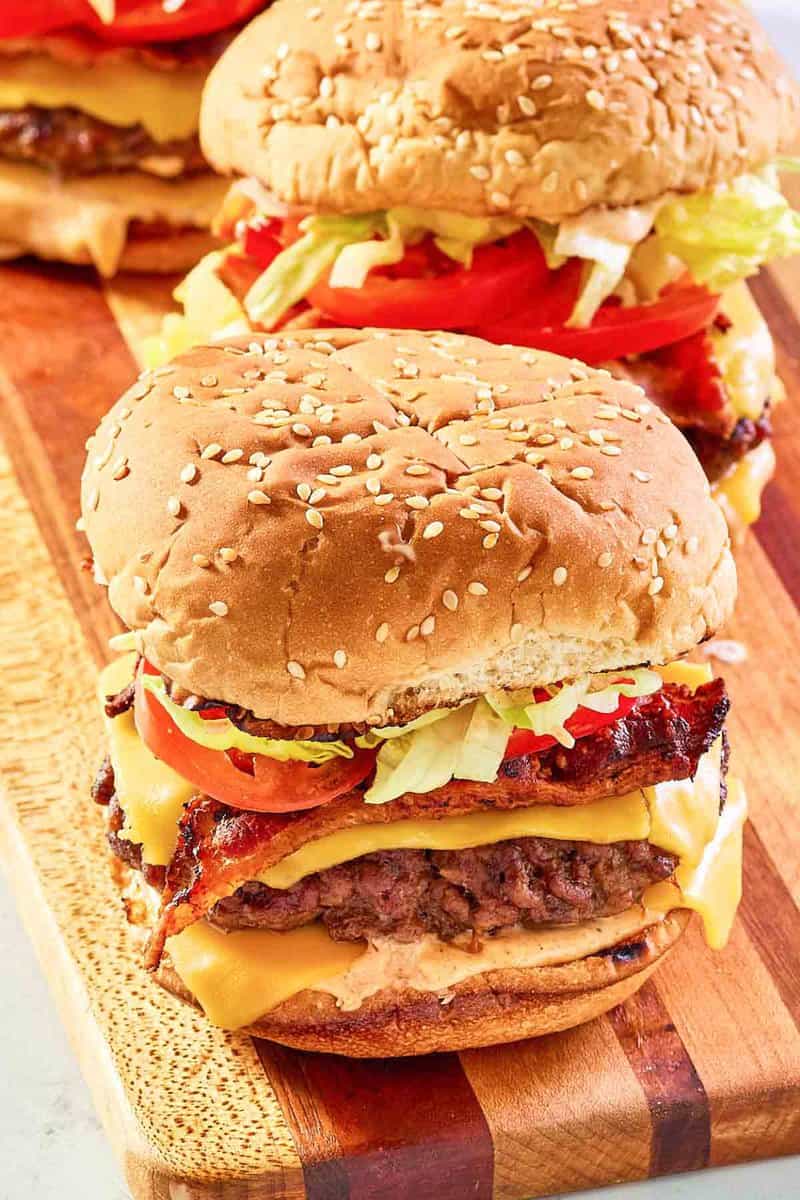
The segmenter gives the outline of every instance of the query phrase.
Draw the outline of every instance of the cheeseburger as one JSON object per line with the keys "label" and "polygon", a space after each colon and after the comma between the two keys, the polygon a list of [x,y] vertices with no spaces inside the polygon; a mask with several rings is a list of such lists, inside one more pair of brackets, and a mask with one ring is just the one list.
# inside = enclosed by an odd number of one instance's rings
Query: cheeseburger
{"label": "cheeseburger", "polygon": [[94,264],[103,276],[124,269],[168,272],[186,269],[213,247],[209,226],[225,191],[208,169],[199,147],[198,128],[201,91],[209,70],[242,22],[264,7],[266,0],[49,0],[28,0],[0,5],[0,258],[32,253],[43,258]]}
{"label": "cheeseburger", "polygon": [[145,959],[161,983],[204,1009],[211,1021],[296,1046],[357,1056],[400,1055],[502,1042],[574,1026],[620,1002],[645,981],[697,911],[712,947],[725,943],[740,893],[744,793],[727,775],[726,691],[707,669],[679,661],[728,617],[737,587],[724,518],[686,441],[638,387],[561,357],[448,333],[324,330],[197,348],[138,382],[102,421],[89,452],[81,497],[96,571],[128,633],[128,650],[100,679],[110,750],[96,781],[131,916],[150,927]]}
{"label": "cheeseburger", "polygon": [[637,381],[686,433],[737,530],[755,519],[773,466],[769,410],[779,395],[772,339],[743,281],[768,260],[800,249],[800,220],[781,193],[777,173],[781,151],[798,132],[798,93],[751,13],[736,0],[633,0],[564,4],[561,0],[352,4],[345,0],[282,0],[241,34],[213,71],[203,104],[201,131],[206,155],[217,170],[245,177],[230,190],[218,224],[227,250],[208,260],[182,286],[185,321],[172,316],[165,329],[166,355],[222,330],[320,324],[451,329],[580,358]]}

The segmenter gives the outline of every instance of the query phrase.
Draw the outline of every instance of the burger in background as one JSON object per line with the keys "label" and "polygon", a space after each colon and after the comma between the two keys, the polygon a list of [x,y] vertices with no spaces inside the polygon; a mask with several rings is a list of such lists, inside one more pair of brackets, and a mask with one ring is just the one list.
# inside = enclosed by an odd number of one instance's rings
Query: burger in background
{"label": "burger in background", "polygon": [[647,980],[697,911],[713,948],[727,940],[740,895],[745,793],[728,775],[727,692],[708,667],[677,661],[726,621],[737,587],[725,523],[687,441],[637,387],[557,356],[451,334],[331,330],[247,337],[193,351],[139,380],[104,419],[90,445],[82,489],[84,527],[111,605],[131,632],[99,684],[109,747],[93,793],[104,808],[130,917],[150,939],[146,960],[163,985],[202,1006],[212,1021],[305,1048],[368,1056],[421,1053],[508,1041],[571,1027],[617,1004]]}
{"label": "burger in background", "polygon": [[225,190],[209,169],[199,147],[198,127],[201,93],[209,70],[242,23],[265,6],[264,0],[32,0],[23,4],[4,4],[0,9],[0,258],[32,253],[42,258],[93,264],[103,276],[111,276],[119,269],[168,272],[186,269],[215,244],[209,228]]}
{"label": "burger in background", "polygon": [[204,150],[217,170],[246,177],[232,186],[217,226],[228,248],[202,262],[177,292],[185,314],[170,316],[152,353],[159,359],[225,331],[323,324],[468,330],[497,343],[527,345],[577,357],[639,382],[691,440],[733,528],[741,531],[758,516],[762,490],[774,470],[769,411],[781,395],[771,337],[743,281],[766,261],[800,250],[800,220],[779,190],[780,156],[798,132],[798,91],[751,13],[734,0],[676,4],[663,0],[622,0],[613,6],[526,2],[479,6],[460,0],[413,6],[356,6],[337,0],[315,4],[283,0],[239,36],[212,74],[201,115]]}

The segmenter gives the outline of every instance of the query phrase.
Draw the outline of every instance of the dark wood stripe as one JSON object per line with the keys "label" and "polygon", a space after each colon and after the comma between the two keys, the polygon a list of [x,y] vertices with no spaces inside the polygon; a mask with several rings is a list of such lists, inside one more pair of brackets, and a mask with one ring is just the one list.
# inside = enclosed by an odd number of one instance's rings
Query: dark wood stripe
{"label": "dark wood stripe", "polygon": [[84,443],[104,413],[136,376],[136,367],[92,272],[59,267],[9,265],[0,267],[0,394],[0,424],[12,462],[65,588],[74,607],[96,660],[106,657],[106,640],[117,628],[103,592],[81,566],[88,549],[73,527],[79,513],[79,487],[85,452]]}
{"label": "dark wood stripe", "polygon": [[709,1104],[703,1083],[654,984],[649,981],[637,994],[609,1014],[610,1021],[647,1100],[652,1123],[652,1136],[649,1174],[654,1177],[708,1166],[711,1140]]}
{"label": "dark wood stripe", "polygon": [[[800,915],[798,908],[752,822],[745,827],[745,885],[739,913],[749,936],[768,970],[786,1008],[800,1030]],[[787,812],[787,819],[793,819],[793,815]]]}
{"label": "dark wood stripe", "polygon": [[450,1054],[395,1060],[349,1060],[331,1056],[295,1052],[255,1042],[265,1072],[272,1081],[303,1162],[308,1200],[419,1200],[429,1197],[444,1200],[489,1200],[493,1191],[494,1151],[486,1119],[456,1055]]}
{"label": "dark wood stripe", "polygon": [[780,469],[780,457],[778,480],[771,483],[765,495],[762,516],[755,528],[755,536],[769,558],[772,567],[795,605],[800,607],[800,539],[797,535],[798,523],[798,501],[785,489],[786,471]]}

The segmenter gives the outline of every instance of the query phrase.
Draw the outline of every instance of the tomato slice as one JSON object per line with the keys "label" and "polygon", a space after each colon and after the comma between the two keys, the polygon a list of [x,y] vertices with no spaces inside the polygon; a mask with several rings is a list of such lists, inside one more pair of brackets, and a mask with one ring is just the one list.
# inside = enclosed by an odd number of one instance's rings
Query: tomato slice
{"label": "tomato slice", "polygon": [[135,690],[134,715],[137,731],[153,754],[175,770],[185,779],[215,799],[234,808],[260,812],[284,812],[307,809],[321,805],[350,790],[367,777],[374,767],[375,752],[357,750],[352,759],[335,758],[319,766],[296,762],[279,762],[266,756],[217,751],[200,745],[181,732],[156,697],[142,686],[140,667]]}
{"label": "tomato slice", "polygon": [[593,365],[628,356],[642,354],[679,341],[707,328],[714,319],[721,299],[703,287],[687,282],[680,282],[664,289],[659,299],[651,304],[626,308],[615,302],[608,302],[601,307],[591,325],[585,329],[567,327],[563,324],[542,324],[539,307],[532,307],[526,312],[518,312],[511,318],[477,326],[474,332],[490,341],[528,346],[579,359]]}
{"label": "tomato slice", "polygon": [[[580,706],[566,722],[565,727],[577,740],[592,734],[626,716],[631,710],[635,702],[635,698],[620,696],[617,708],[612,713],[602,713]],[[539,752],[551,748],[559,743],[550,735],[540,735],[529,730],[515,729],[509,740],[504,757],[505,760]]]}
{"label": "tomato slice", "polygon": [[25,4],[7,3],[0,6],[0,39],[35,35],[68,28],[88,29],[104,40],[121,43],[153,42],[182,40],[232,27],[244,21],[266,6],[266,0],[191,0],[171,11],[166,11],[162,0],[117,0],[114,21],[109,25],[104,24],[87,0],[25,0]]}
{"label": "tomato slice", "polygon": [[381,271],[371,272],[361,288],[331,288],[326,280],[319,282],[307,296],[309,303],[323,312],[327,317],[344,325],[359,327],[374,325],[392,328],[461,329],[478,326],[488,316],[502,316],[522,302],[529,302],[531,295],[547,278],[548,270],[538,239],[529,231],[521,231],[501,242],[479,247],[474,252],[472,266],[468,269],[448,262],[449,269],[439,274],[420,276],[420,252],[416,247],[409,251],[409,274],[403,277],[401,264],[394,268],[393,276]]}

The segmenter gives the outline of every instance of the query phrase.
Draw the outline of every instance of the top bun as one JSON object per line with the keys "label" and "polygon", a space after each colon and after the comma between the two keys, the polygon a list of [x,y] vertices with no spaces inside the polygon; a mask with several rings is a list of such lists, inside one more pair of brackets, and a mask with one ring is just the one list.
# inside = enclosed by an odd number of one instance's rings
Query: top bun
{"label": "top bun", "polygon": [[110,603],[128,626],[141,631],[144,653],[159,669],[191,692],[236,704],[286,725],[394,722],[493,688],[539,685],[587,672],[670,659],[693,648],[729,615],[737,587],[725,523],[689,443],[638,387],[558,356],[451,334],[322,330],[194,349],[167,367],[143,375],[100,423],[84,472],[81,505],[99,577],[108,580]]}
{"label": "top bun", "polygon": [[738,0],[440,0],[355,3],[348,0],[280,0],[241,33],[212,72],[205,96],[200,128],[206,157],[221,172],[256,176],[287,203],[340,212],[370,211],[402,205],[558,221],[596,205],[631,205],[656,199],[670,191],[698,191],[768,162],[796,135],[800,102],[797,89],[751,12]]}

